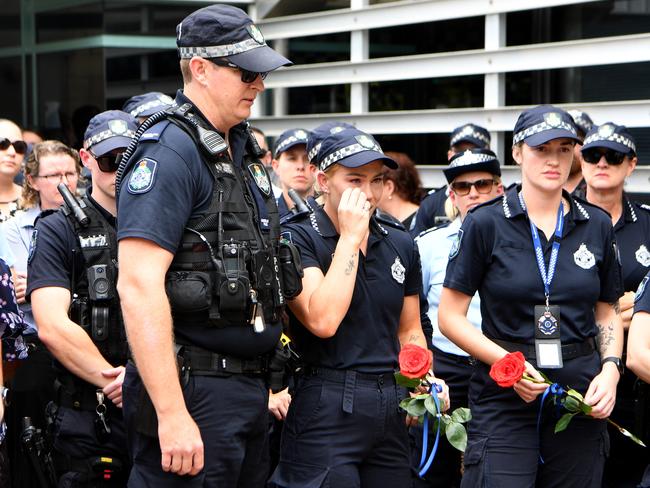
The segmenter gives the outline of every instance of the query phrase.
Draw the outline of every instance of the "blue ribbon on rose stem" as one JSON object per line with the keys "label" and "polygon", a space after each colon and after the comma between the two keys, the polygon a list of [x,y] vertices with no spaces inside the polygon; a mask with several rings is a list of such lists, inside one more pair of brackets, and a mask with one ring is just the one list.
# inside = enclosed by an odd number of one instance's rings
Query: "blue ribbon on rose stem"
{"label": "blue ribbon on rose stem", "polygon": [[[418,475],[421,479],[426,473],[430,467],[436,454],[439,442],[441,426],[441,421],[438,420],[438,423],[434,444],[432,450],[428,459],[426,459],[426,454],[428,446],[428,432],[429,416],[427,412],[425,414],[423,429],[423,444],[420,464],[418,468]],[[429,388],[429,392],[433,398],[434,403],[436,407],[438,419],[439,419],[441,415],[440,410],[440,403],[437,394],[443,391],[442,387],[438,383],[433,383]]]}
{"label": "blue ribbon on rose stem", "polygon": [[[553,395],[555,400],[557,411],[558,409],[558,414],[561,408],[560,397],[565,394],[565,390],[557,383],[553,383],[547,387],[542,396],[538,413],[537,426],[537,433],[539,438],[541,439],[541,420],[543,409],[544,404],[546,399],[549,394]],[[545,464],[540,450],[539,456],[539,460],[541,464]]]}

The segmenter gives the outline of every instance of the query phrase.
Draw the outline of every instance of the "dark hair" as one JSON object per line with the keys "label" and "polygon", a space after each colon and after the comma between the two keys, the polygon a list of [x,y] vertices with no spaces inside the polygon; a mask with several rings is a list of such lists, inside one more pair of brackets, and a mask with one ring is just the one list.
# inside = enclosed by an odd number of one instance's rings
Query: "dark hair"
{"label": "dark hair", "polygon": [[419,205],[425,193],[422,187],[420,176],[414,162],[410,158],[407,154],[400,152],[386,152],[385,154],[392,159],[398,164],[398,169],[393,170],[385,166],[383,176],[385,181],[390,180],[395,184],[395,191],[402,199],[410,202]]}

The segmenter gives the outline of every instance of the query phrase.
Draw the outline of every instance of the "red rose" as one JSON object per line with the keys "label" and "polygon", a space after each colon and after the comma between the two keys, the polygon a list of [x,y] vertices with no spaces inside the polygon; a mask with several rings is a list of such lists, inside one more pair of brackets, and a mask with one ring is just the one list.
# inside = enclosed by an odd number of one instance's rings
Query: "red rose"
{"label": "red rose", "polygon": [[406,344],[401,349],[399,356],[400,373],[407,378],[418,379],[423,378],[430,370],[432,362],[432,355],[430,351],[414,344]]}
{"label": "red rose", "polygon": [[507,354],[492,365],[489,375],[500,387],[511,387],[522,378],[525,370],[525,358],[521,352],[517,351],[512,353]]}

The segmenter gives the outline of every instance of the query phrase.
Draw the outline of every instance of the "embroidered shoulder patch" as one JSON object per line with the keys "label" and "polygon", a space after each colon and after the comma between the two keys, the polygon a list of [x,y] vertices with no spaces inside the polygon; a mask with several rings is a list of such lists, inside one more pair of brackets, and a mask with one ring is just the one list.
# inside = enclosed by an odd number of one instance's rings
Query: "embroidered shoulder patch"
{"label": "embroidered shoulder patch", "polygon": [[34,228],[34,232],[33,230],[30,240],[30,243],[28,255],[28,264],[31,264],[32,261],[36,251],[37,240],[38,234],[38,230]]}
{"label": "embroidered shoulder patch", "polygon": [[459,229],[458,233],[455,240],[454,241],[450,250],[449,258],[447,259],[451,260],[455,258],[459,253],[463,235],[463,229]]}
{"label": "embroidered shoulder patch", "polygon": [[129,193],[136,194],[140,194],[148,192],[152,188],[158,163],[154,159],[144,158],[137,163],[134,168],[129,179],[128,188]]}
{"label": "embroidered shoulder patch", "polygon": [[256,184],[263,194],[269,197],[271,194],[271,185],[270,180],[262,163],[255,162],[248,165],[248,169]]}
{"label": "embroidered shoulder patch", "polygon": [[635,293],[634,303],[635,302],[636,303],[643,295],[646,289],[647,284],[650,277],[646,275],[641,282],[638,287]]}

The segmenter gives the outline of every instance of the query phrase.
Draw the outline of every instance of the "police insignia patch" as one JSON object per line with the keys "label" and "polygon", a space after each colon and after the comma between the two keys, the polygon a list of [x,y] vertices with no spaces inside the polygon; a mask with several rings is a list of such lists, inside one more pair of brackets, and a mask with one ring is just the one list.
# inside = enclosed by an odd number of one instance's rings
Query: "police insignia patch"
{"label": "police insignia patch", "polygon": [[282,231],[280,235],[280,239],[283,240],[288,241],[286,242],[292,243],[292,235],[290,231]]}
{"label": "police insignia patch", "polygon": [[369,136],[365,135],[357,135],[359,136],[355,136],[355,138],[359,144],[365,148],[373,150],[375,149],[376,144]]}
{"label": "police insignia patch", "polygon": [[394,262],[391,266],[391,272],[392,276],[399,284],[403,284],[405,279],[405,269],[400,260],[399,257],[396,257]]}
{"label": "police insignia patch", "polygon": [[345,128],[341,126],[335,126],[330,129],[330,134],[335,134],[339,133],[344,130],[345,130]]}
{"label": "police insignia patch", "polygon": [[248,169],[254,180],[259,189],[268,197],[271,193],[271,184],[263,164],[255,162],[248,165]]}
{"label": "police insignia patch", "polygon": [[114,134],[121,135],[127,132],[128,128],[127,123],[123,120],[119,119],[109,120],[108,125],[109,128]]}
{"label": "police insignia patch", "polygon": [[643,295],[645,291],[647,284],[649,280],[649,276],[645,276],[639,285],[635,293],[634,302],[637,302]]}
{"label": "police insignia patch", "polygon": [[28,262],[29,265],[32,261],[36,251],[38,233],[38,229],[34,229],[31,236],[27,262]]}
{"label": "police insignia patch", "polygon": [[296,138],[300,140],[305,139],[307,139],[308,136],[306,132],[302,130],[296,130],[294,134]]}
{"label": "police insignia patch", "polygon": [[556,127],[560,125],[562,121],[560,115],[555,112],[552,112],[544,114],[544,119],[547,124],[552,127]]}
{"label": "police insignia patch", "polygon": [[575,264],[584,269],[588,269],[592,268],[595,264],[595,258],[592,252],[587,249],[586,244],[582,243],[579,248],[574,254],[574,260]]}
{"label": "police insignia patch", "polygon": [[157,161],[147,158],[145,158],[137,163],[129,179],[128,188],[129,193],[136,194],[140,194],[145,193],[152,188],[157,167]]}
{"label": "police insignia patch", "polygon": [[650,265],[650,253],[646,247],[645,245],[641,245],[637,251],[635,253],[636,260],[643,266],[645,267],[649,267]]}
{"label": "police insignia patch", "polygon": [[460,248],[461,243],[463,235],[463,230],[459,229],[458,233],[455,240],[454,241],[450,250],[449,256],[449,260],[453,259],[459,254]]}
{"label": "police insignia patch", "polygon": [[614,132],[614,128],[612,125],[608,124],[604,124],[598,128],[598,135],[603,138],[607,138],[611,136]]}
{"label": "police insignia patch", "polygon": [[247,26],[246,25],[246,29],[253,39],[259,44],[264,44],[265,40],[263,35],[259,28],[254,24],[251,24]]}

